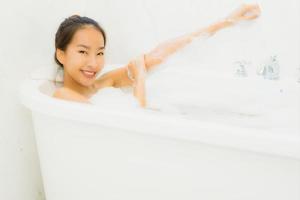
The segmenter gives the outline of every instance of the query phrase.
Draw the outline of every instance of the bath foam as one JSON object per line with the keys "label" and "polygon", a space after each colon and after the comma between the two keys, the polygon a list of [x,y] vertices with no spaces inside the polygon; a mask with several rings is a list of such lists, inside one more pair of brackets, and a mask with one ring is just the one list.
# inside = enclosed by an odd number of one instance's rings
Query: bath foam
{"label": "bath foam", "polygon": [[[106,88],[102,89],[90,98],[90,102],[95,105],[110,107],[115,110],[116,109],[118,109],[124,111],[128,111],[128,112],[142,109],[139,105],[137,100],[133,95],[133,91],[132,87],[116,88],[108,87],[110,88]],[[157,111],[166,113],[170,114],[174,114],[175,113],[180,114],[178,109],[170,104],[167,100],[169,99],[164,99],[159,96],[160,95],[148,95],[147,98],[147,105],[145,109],[148,110]]]}
{"label": "bath foam", "polygon": [[136,100],[133,95],[130,95],[129,92],[122,92],[122,90],[118,88],[106,87],[108,88],[103,88],[90,98],[90,102],[96,105],[100,105],[115,106],[121,107],[119,106],[126,107],[134,108],[137,106],[136,101]]}
{"label": "bath foam", "polygon": [[[164,115],[173,115],[194,120],[213,122],[219,124],[224,124],[253,129],[266,130],[276,133],[287,132],[291,134],[297,134],[299,130],[298,122],[300,118],[299,109],[295,109],[295,106],[299,107],[298,102],[299,89],[297,84],[283,81],[273,82],[257,79],[239,79],[218,74],[212,74],[201,70],[203,73],[191,73],[187,71],[180,72],[181,67],[175,66],[165,66],[159,73],[153,74],[147,78],[146,86],[147,104],[145,109],[140,107],[137,100],[133,95],[132,88],[105,88],[101,90],[90,99],[93,104],[108,107],[116,111],[132,112],[139,111],[144,112],[151,111]],[[286,115],[290,118],[282,117]]]}

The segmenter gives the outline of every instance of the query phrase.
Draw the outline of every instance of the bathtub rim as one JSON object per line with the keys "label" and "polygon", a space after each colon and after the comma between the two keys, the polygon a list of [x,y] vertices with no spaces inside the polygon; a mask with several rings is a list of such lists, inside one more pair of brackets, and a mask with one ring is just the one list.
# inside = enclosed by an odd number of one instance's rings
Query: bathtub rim
{"label": "bathtub rim", "polygon": [[[284,134],[274,134],[261,130],[256,130],[255,132],[251,129],[207,122],[202,122],[195,120],[189,120],[172,116],[160,115],[158,119],[153,112],[145,112],[142,110],[137,110],[134,112],[126,112],[126,113],[109,110],[104,106],[97,105],[97,110],[95,105],[91,105],[68,101],[53,98],[39,91],[39,87],[50,80],[37,80],[27,79],[23,81],[19,92],[21,104],[22,104],[33,112],[37,112],[59,118],[110,127],[116,129],[123,129],[137,132],[149,135],[188,141],[198,142],[210,145],[215,145],[221,147],[226,147],[277,156],[281,156],[294,159],[300,159],[300,135]],[[103,117],[100,121],[96,116]]]}

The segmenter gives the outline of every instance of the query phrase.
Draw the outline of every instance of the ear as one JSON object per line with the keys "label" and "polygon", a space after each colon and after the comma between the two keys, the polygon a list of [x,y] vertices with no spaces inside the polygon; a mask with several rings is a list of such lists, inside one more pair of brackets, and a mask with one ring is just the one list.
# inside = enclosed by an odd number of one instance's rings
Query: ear
{"label": "ear", "polygon": [[64,65],[65,63],[65,52],[64,51],[60,49],[56,49],[56,57],[60,63]]}

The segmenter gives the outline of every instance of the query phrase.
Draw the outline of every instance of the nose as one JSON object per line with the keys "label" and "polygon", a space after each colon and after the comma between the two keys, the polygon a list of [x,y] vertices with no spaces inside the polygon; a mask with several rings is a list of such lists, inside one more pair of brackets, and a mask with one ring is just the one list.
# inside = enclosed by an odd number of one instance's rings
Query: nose
{"label": "nose", "polygon": [[98,65],[96,56],[90,56],[88,61],[88,65],[89,67],[94,69],[97,68]]}

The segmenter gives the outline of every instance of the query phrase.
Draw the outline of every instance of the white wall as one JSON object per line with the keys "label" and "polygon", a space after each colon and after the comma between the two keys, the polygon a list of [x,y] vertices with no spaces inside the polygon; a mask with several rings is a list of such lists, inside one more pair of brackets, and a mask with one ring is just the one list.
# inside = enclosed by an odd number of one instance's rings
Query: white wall
{"label": "white wall", "polygon": [[[0,38],[0,89],[1,93],[0,136],[0,199],[19,200],[38,200],[43,199],[43,192],[36,149],[34,139],[33,128],[31,124],[30,112],[20,105],[18,99],[18,89],[23,79],[27,77],[32,70],[38,67],[53,67],[54,35],[59,24],[65,17],[76,13],[94,18],[104,27],[108,36],[107,63],[125,63],[131,58],[153,47],[160,41],[177,36],[213,22],[225,16],[230,11],[243,1],[237,0],[228,0],[224,1],[208,0],[163,1],[159,0],[129,0],[125,1],[117,0],[82,0],[78,1],[64,0],[29,0],[19,1],[15,0],[1,1],[0,12],[1,25]],[[292,79],[296,78],[295,72],[300,65],[300,31],[299,0],[276,1],[272,0],[261,0],[262,15],[258,22],[222,31],[208,41],[196,43],[184,50],[177,60],[183,63],[192,63],[201,67],[209,67],[213,70],[231,71],[232,63],[237,60],[245,59],[253,62],[254,69],[264,60],[274,54],[278,55],[282,77]]]}

